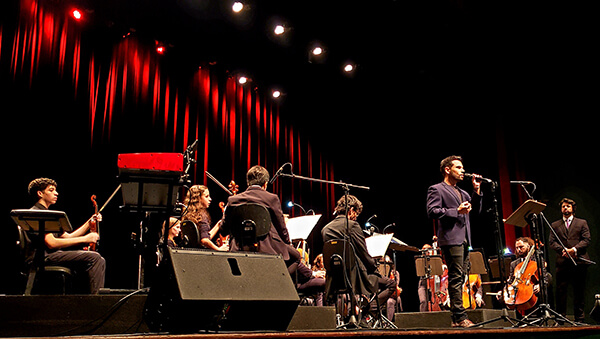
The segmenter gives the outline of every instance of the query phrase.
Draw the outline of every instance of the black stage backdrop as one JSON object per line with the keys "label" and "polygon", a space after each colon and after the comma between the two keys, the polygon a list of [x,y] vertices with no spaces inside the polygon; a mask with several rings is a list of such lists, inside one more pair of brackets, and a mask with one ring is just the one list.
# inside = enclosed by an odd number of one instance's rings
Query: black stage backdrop
{"label": "black stage backdrop", "polygon": [[[168,9],[172,20],[186,26],[191,17],[163,4],[146,14],[149,18],[136,17],[124,8],[107,23],[99,18],[110,10],[97,6],[95,23],[76,23],[65,11],[71,3],[26,0],[3,3],[0,26],[0,69],[5,189],[3,250],[13,247],[11,209],[30,207],[33,203],[27,196],[27,183],[38,176],[51,177],[58,181],[59,201],[55,208],[67,211],[73,224],[79,225],[94,212],[89,197],[95,193],[101,205],[118,185],[117,154],[139,152],[181,152],[196,139],[200,140],[191,181],[209,186],[213,198],[212,219],[220,218],[217,202],[226,200],[226,193],[205,177],[206,169],[225,184],[233,179],[245,190],[245,172],[251,165],[262,164],[272,173],[289,161],[295,174],[371,187],[351,190],[366,205],[359,219],[362,225],[369,216],[380,231],[389,224],[397,237],[416,248],[431,242],[433,227],[425,212],[426,187],[441,180],[438,161],[450,154],[462,155],[468,172],[479,173],[500,183],[497,197],[501,220],[527,199],[519,186],[509,184],[510,180],[531,180],[538,185],[533,197],[548,204],[546,215],[550,223],[560,217],[558,202],[568,196],[578,201],[577,215],[589,221],[594,245],[597,240],[600,204],[595,165],[597,100],[597,51],[591,48],[591,8],[548,4],[513,5],[496,3],[447,2],[399,4],[394,2],[344,12],[347,33],[360,38],[344,38],[360,61],[362,72],[349,79],[321,65],[292,66],[300,59],[279,45],[258,55],[272,57],[264,64],[254,63],[249,51],[239,54],[234,46],[262,46],[256,30],[231,23],[228,19],[199,17],[200,27],[188,28],[191,34],[176,34],[176,24],[158,38],[151,23],[158,11]],[[137,256],[130,237],[139,228],[137,217],[119,212],[120,196],[105,209],[100,251],[107,259],[107,288],[134,288],[137,280]],[[324,215],[309,239],[312,258],[321,251],[320,229],[330,220],[335,200],[344,193],[337,187],[279,177],[272,189],[285,202],[291,200]],[[490,186],[484,185],[485,213],[474,221],[473,247],[483,249],[488,257],[497,253]],[[405,311],[418,309],[413,253],[398,253]],[[192,56],[191,47],[159,55],[153,49],[167,37],[195,43]],[[281,102],[269,98],[267,80],[287,82],[288,93]],[[531,234],[531,230],[504,225],[502,242],[512,249],[515,237]],[[253,66],[262,79],[241,86],[237,81],[237,68]],[[591,307],[599,270],[594,265],[590,270],[587,309]],[[377,24],[349,25],[377,12]],[[3,292],[15,293],[15,279],[4,281]],[[296,30],[311,28],[306,18],[296,20]],[[318,7],[323,11],[306,10],[321,20],[330,9]],[[200,43],[194,33],[213,28],[218,33],[203,35]],[[590,246],[592,260],[599,260],[597,246]],[[326,32],[328,40],[336,40],[335,29]],[[549,253],[551,272],[554,266],[554,255]],[[6,253],[4,265],[15,259]],[[301,211],[283,208],[294,216]],[[290,54],[283,62],[275,57]]]}

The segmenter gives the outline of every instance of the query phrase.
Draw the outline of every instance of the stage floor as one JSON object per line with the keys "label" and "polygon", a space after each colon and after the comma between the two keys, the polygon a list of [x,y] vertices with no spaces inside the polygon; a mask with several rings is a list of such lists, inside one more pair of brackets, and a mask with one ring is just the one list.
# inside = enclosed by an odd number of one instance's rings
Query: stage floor
{"label": "stage floor", "polygon": [[[187,338],[306,338],[361,337],[365,338],[385,336],[390,337],[406,336],[451,337],[464,336],[494,338],[566,338],[600,338],[600,326],[559,326],[512,328],[510,323],[502,319],[497,320],[502,314],[501,310],[482,309],[469,311],[469,318],[477,323],[489,320],[495,320],[481,328],[457,329],[451,327],[449,312],[396,313],[394,323],[399,329],[370,330],[366,329],[336,329],[334,307],[324,307],[302,306],[298,307],[286,331],[270,331],[204,332],[188,334],[151,333],[143,319],[143,310],[147,295],[141,294],[130,296],[109,294],[93,296],[83,295],[49,296],[0,296],[0,337],[75,337],[86,336],[118,338],[162,338],[166,337]],[[508,316],[515,317],[512,311]]]}

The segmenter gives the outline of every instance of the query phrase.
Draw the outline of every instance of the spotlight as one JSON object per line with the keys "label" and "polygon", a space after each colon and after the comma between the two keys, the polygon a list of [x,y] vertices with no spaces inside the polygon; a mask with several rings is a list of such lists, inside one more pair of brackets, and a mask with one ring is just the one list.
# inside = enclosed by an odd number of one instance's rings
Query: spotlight
{"label": "spotlight", "polygon": [[248,82],[248,78],[244,76],[240,76],[238,79],[238,83],[241,84],[246,84]]}
{"label": "spotlight", "polygon": [[356,67],[355,65],[351,63],[348,63],[344,65],[344,68],[343,68],[346,73],[349,73],[354,71]]}
{"label": "spotlight", "polygon": [[278,98],[282,96],[282,95],[281,91],[277,90],[273,90],[272,93],[272,97],[274,98]]}
{"label": "spotlight", "polygon": [[233,3],[232,7],[232,11],[235,13],[240,13],[244,8],[244,4],[241,2],[237,1]]}
{"label": "spotlight", "polygon": [[71,15],[72,15],[74,19],[79,20],[81,20],[82,16],[82,12],[78,9],[73,9],[71,13]]}
{"label": "spotlight", "polygon": [[285,27],[284,26],[279,24],[280,25],[276,25],[274,29],[274,33],[277,35],[281,35],[285,33],[286,31]]}
{"label": "spotlight", "polygon": [[162,55],[163,54],[166,52],[166,48],[164,46],[160,45],[158,47],[157,45],[156,51],[157,53]]}
{"label": "spotlight", "polygon": [[326,58],[326,49],[319,43],[314,43],[310,48],[308,54],[308,62],[311,63],[324,63]]}

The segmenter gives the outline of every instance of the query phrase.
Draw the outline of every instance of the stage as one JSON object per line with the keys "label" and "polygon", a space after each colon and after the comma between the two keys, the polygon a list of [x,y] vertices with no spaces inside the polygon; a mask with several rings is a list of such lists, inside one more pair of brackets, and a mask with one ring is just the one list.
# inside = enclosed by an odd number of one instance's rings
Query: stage
{"label": "stage", "polygon": [[[285,331],[220,331],[176,334],[151,332],[143,320],[143,311],[147,295],[106,294],[94,296],[81,295],[47,296],[0,296],[0,337],[75,337],[88,336],[118,338],[159,338],[170,337],[185,338],[189,337],[202,338],[318,338],[359,337],[368,338],[381,336],[392,337],[402,336],[453,337],[462,336],[496,338],[539,338],[600,338],[600,326],[560,326],[512,328],[511,324],[501,319],[490,323],[481,328],[457,329],[451,327],[449,312],[439,312],[417,313],[410,312],[396,313],[394,323],[399,329],[383,329],[379,330],[363,329],[336,329],[334,307],[299,306]],[[502,310],[482,309],[469,311],[469,318],[477,323],[498,318]],[[514,313],[510,312],[509,316],[514,317]]]}

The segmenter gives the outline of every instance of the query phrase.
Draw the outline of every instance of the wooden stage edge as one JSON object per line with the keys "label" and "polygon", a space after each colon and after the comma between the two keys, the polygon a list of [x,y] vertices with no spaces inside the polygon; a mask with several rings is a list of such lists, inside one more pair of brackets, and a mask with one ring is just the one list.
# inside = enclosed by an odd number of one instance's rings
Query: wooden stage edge
{"label": "wooden stage edge", "polygon": [[[271,339],[284,338],[329,338],[352,337],[366,338],[383,337],[464,337],[493,339],[502,338],[520,339],[525,338],[563,339],[567,338],[600,339],[600,326],[581,326],[577,327],[565,326],[512,328],[510,323],[502,319],[498,320],[502,310],[485,309],[468,311],[470,319],[476,323],[492,321],[483,328],[457,329],[451,327],[449,312],[435,312],[417,313],[410,312],[396,313],[394,322],[398,329],[371,330],[367,329],[347,330],[335,328],[335,311],[333,307],[299,306],[285,331],[222,331],[217,333],[203,331],[191,334],[176,334],[151,332],[143,320],[143,311],[147,295],[136,295],[126,298],[122,295],[112,295],[92,296],[76,295],[54,296],[0,296],[0,337],[39,337],[72,338],[90,337],[99,338],[149,339],[160,338],[244,338],[248,339],[261,338]],[[508,316],[515,317],[512,311]]]}

